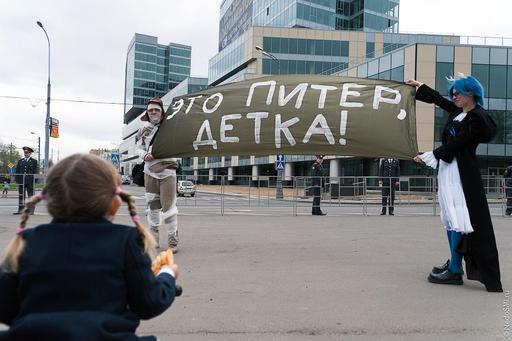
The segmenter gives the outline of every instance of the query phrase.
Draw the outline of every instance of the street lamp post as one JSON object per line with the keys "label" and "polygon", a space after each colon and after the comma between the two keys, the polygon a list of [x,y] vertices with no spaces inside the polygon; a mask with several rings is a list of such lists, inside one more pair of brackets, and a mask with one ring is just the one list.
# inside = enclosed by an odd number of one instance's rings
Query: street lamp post
{"label": "street lamp post", "polygon": [[37,25],[42,29],[46,36],[48,43],[48,73],[47,96],[47,109],[45,123],[45,154],[44,169],[43,173],[46,174],[48,170],[49,158],[49,148],[50,126],[50,111],[51,93],[50,70],[50,41],[47,33],[41,22],[37,20]]}
{"label": "street lamp post", "polygon": [[39,134],[36,133],[31,131],[30,134],[36,135],[38,139],[38,168],[40,169],[41,164],[40,153],[40,138]]}
{"label": "street lamp post", "polygon": [[277,61],[277,74],[280,74],[280,60],[271,53],[264,50],[261,46],[257,45],[256,44],[255,49],[262,52],[262,54],[268,57],[269,57],[274,60]]}
{"label": "street lamp post", "polygon": [[[283,169],[279,168],[277,169],[276,188],[276,199],[283,199],[283,189],[282,185],[283,177],[284,174]],[[277,74],[280,74],[280,60],[271,53],[264,50],[261,46],[257,45],[255,47],[256,50],[261,51],[262,54],[276,61],[277,61]]]}

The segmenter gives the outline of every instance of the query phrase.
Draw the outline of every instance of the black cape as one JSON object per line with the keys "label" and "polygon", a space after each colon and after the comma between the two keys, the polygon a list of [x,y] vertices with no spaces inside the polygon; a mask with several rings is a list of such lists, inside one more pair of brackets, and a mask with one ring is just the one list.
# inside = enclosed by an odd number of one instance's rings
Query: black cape
{"label": "black cape", "polygon": [[477,280],[483,283],[489,292],[503,292],[500,277],[498,254],[491,218],[484,188],[482,182],[476,155],[476,149],[480,143],[489,143],[494,137],[497,130],[496,124],[485,110],[478,105],[468,113],[464,120],[455,126],[452,119],[463,111],[452,102],[439,94],[440,93],[425,85],[421,85],[417,90],[416,99],[427,103],[433,103],[445,110],[450,114],[444,128],[442,136],[442,145],[433,151],[435,157],[449,163],[456,157],[466,203],[474,232],[464,236],[457,248],[465,257],[467,278],[471,280]]}

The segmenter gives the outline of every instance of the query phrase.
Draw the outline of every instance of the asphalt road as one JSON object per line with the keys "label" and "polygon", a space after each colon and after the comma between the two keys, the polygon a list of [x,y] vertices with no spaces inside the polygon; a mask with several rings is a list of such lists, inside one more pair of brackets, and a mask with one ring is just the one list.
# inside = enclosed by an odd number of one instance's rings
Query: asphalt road
{"label": "asphalt road", "polygon": [[[466,280],[464,286],[446,286],[430,284],[425,280],[433,264],[441,264],[449,257],[445,231],[441,228],[439,217],[425,214],[388,216],[345,214],[316,217],[304,213],[297,216],[282,214],[265,215],[239,212],[235,214],[201,214],[205,207],[180,206],[180,250],[175,258],[181,269],[180,283],[185,293],[176,300],[171,308],[159,317],[142,323],[138,331],[139,335],[156,334],[160,340],[411,340],[511,340],[510,292],[512,285],[512,220],[499,216],[493,217],[500,258],[504,293],[487,293],[480,283]],[[11,215],[8,205],[0,206],[0,246],[2,250],[14,235],[18,217]],[[29,225],[46,222],[50,219],[41,207],[29,221]],[[129,217],[122,212],[115,221],[129,224]],[[143,209],[142,197],[138,206]],[[325,208],[331,214],[331,207]]]}

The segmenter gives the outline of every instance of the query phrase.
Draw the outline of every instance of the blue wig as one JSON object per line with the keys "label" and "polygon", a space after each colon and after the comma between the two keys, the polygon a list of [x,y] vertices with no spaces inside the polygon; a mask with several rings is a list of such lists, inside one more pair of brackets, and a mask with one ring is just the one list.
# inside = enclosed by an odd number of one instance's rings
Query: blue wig
{"label": "blue wig", "polygon": [[448,90],[450,98],[453,100],[453,90],[457,91],[456,92],[466,96],[473,96],[476,103],[483,107],[484,103],[484,90],[482,84],[475,78],[471,76],[462,76],[455,79],[451,78],[449,81]]}

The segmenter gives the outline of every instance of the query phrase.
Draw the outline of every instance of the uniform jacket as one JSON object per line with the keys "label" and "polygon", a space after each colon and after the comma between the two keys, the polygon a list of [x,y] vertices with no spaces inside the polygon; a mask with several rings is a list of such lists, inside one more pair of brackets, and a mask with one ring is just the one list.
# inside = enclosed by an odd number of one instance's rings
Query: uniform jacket
{"label": "uniform jacket", "polygon": [[385,185],[389,185],[391,179],[393,184],[397,183],[399,181],[400,171],[400,165],[398,160],[394,159],[391,160],[391,163],[387,158],[382,160],[379,170],[379,174],[381,178],[381,180]]}
{"label": "uniform jacket", "polygon": [[135,331],[141,319],[149,319],[162,313],[171,305],[175,296],[175,279],[164,272],[155,278],[150,268],[150,258],[143,252],[142,239],[134,227],[114,224],[106,220],[76,219],[78,220],[58,221],[25,230],[23,234],[26,244],[21,256],[18,273],[0,272],[0,321],[10,326],[9,330],[0,333],[0,340],[138,340]]}
{"label": "uniform jacket", "polygon": [[22,174],[38,174],[39,170],[38,169],[38,164],[36,159],[30,157],[26,161],[24,157],[17,162],[15,173],[16,173],[16,183],[21,184],[29,182],[33,182],[33,176],[29,175],[24,177]]}
{"label": "uniform jacket", "polygon": [[324,174],[324,169],[323,164],[320,164],[315,161],[312,166],[313,185],[317,185],[315,186],[321,185],[322,181],[322,178]]}
{"label": "uniform jacket", "polygon": [[481,281],[489,291],[502,291],[498,255],[494,232],[476,155],[476,149],[480,143],[489,143],[496,134],[496,124],[484,109],[478,105],[459,123],[454,123],[452,119],[463,111],[452,102],[446,99],[436,91],[425,85],[421,85],[417,90],[416,99],[429,103],[434,103],[450,114],[444,128],[442,135],[442,145],[433,151],[435,157],[449,163],[456,157],[465,198],[474,232],[464,236],[463,241],[458,248],[464,255],[468,279]]}

